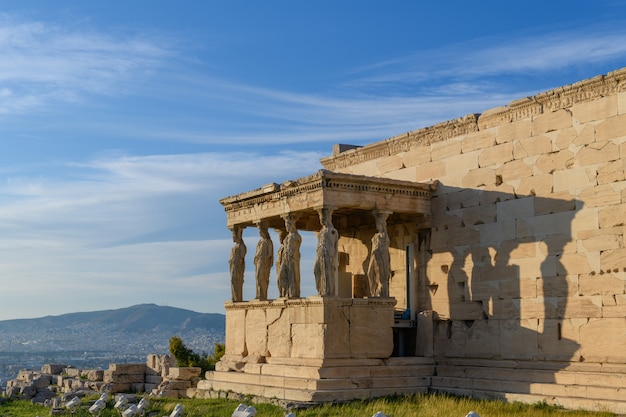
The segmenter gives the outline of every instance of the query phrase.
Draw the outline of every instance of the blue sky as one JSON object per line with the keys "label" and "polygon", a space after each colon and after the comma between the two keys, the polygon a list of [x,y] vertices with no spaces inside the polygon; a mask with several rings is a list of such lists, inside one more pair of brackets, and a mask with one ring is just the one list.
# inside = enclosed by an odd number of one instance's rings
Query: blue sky
{"label": "blue sky", "polygon": [[[604,73],[626,66],[626,3],[621,1],[466,1],[433,2],[411,1],[192,1],[182,2],[147,0],[105,2],[2,0],[0,14],[0,320],[123,307],[139,303],[155,303],[206,312],[224,312],[223,301],[229,298],[228,258],[231,242],[219,198],[310,174],[320,169],[319,159],[330,154],[334,143],[366,144],[470,113],[479,113],[513,100]],[[249,255],[244,298],[254,297],[252,257],[256,243],[256,230],[245,231]],[[313,294],[312,259],[306,255],[303,264],[303,295]],[[313,236],[304,236],[305,254],[315,245]]]}

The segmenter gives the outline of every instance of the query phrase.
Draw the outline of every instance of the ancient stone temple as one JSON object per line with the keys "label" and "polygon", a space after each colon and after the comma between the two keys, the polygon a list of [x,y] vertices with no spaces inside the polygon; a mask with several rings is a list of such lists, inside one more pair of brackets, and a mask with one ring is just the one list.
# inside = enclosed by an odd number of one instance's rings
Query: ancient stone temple
{"label": "ancient stone temple", "polygon": [[[234,240],[231,256],[232,300],[226,303],[226,356],[198,387],[215,391],[229,391],[288,401],[321,402],[432,390],[479,397],[560,404],[565,407],[626,412],[626,68],[488,110],[364,146],[336,145],[332,155],[321,160],[322,169],[310,176],[221,199]],[[300,268],[300,231],[315,231],[317,242],[313,271]],[[253,260],[257,292],[254,300],[243,300],[240,289],[246,262]],[[259,240],[248,244],[248,256],[241,230],[258,228]],[[302,282],[314,281],[318,296],[301,297],[300,287]],[[267,287],[278,283],[280,297],[268,300]],[[269,230],[279,237],[273,243]]]}

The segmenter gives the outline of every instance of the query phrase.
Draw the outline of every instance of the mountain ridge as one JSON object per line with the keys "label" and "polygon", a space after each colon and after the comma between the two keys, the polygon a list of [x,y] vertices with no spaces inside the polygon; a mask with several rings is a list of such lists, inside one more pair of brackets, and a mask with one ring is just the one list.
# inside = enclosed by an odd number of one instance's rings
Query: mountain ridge
{"label": "mountain ridge", "polygon": [[159,306],[155,304],[140,304],[118,309],[110,309],[97,311],[68,313],[56,316],[50,315],[38,318],[0,320],[0,331],[22,331],[31,329],[56,327],[79,328],[91,325],[113,325],[113,329],[117,331],[147,332],[160,328],[173,329],[178,327],[182,330],[197,328],[212,328],[216,330],[224,330],[225,315],[217,313],[202,313],[180,308],[165,306]]}

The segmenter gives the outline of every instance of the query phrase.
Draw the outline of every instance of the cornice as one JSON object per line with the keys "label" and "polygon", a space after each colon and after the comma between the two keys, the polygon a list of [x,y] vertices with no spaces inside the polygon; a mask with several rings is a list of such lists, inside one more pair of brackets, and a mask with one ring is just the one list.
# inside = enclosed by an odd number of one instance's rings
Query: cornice
{"label": "cornice", "polygon": [[325,170],[319,170],[315,174],[279,184],[270,184],[255,190],[224,198],[219,201],[227,212],[266,203],[277,202],[293,196],[302,195],[308,192],[324,189],[336,191],[376,193],[392,193],[396,195],[400,195],[426,199],[430,199],[437,184],[420,183],[377,177],[337,173]]}

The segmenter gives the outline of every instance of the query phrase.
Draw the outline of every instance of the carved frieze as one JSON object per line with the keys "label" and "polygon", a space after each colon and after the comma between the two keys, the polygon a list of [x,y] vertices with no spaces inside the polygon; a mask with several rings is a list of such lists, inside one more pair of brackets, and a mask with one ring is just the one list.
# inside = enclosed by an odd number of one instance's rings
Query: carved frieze
{"label": "carved frieze", "polygon": [[[425,216],[430,215],[430,198],[436,185],[375,177],[337,173],[321,169],[316,174],[270,187],[263,187],[256,190],[225,198],[220,201],[226,211],[228,228],[234,225],[247,226],[264,219],[269,221],[269,227],[281,227],[280,216],[294,212],[300,212],[317,218],[316,210],[323,207],[355,209],[360,210],[386,209],[394,212],[420,214]],[[303,216],[298,226],[303,228],[308,219]]]}

